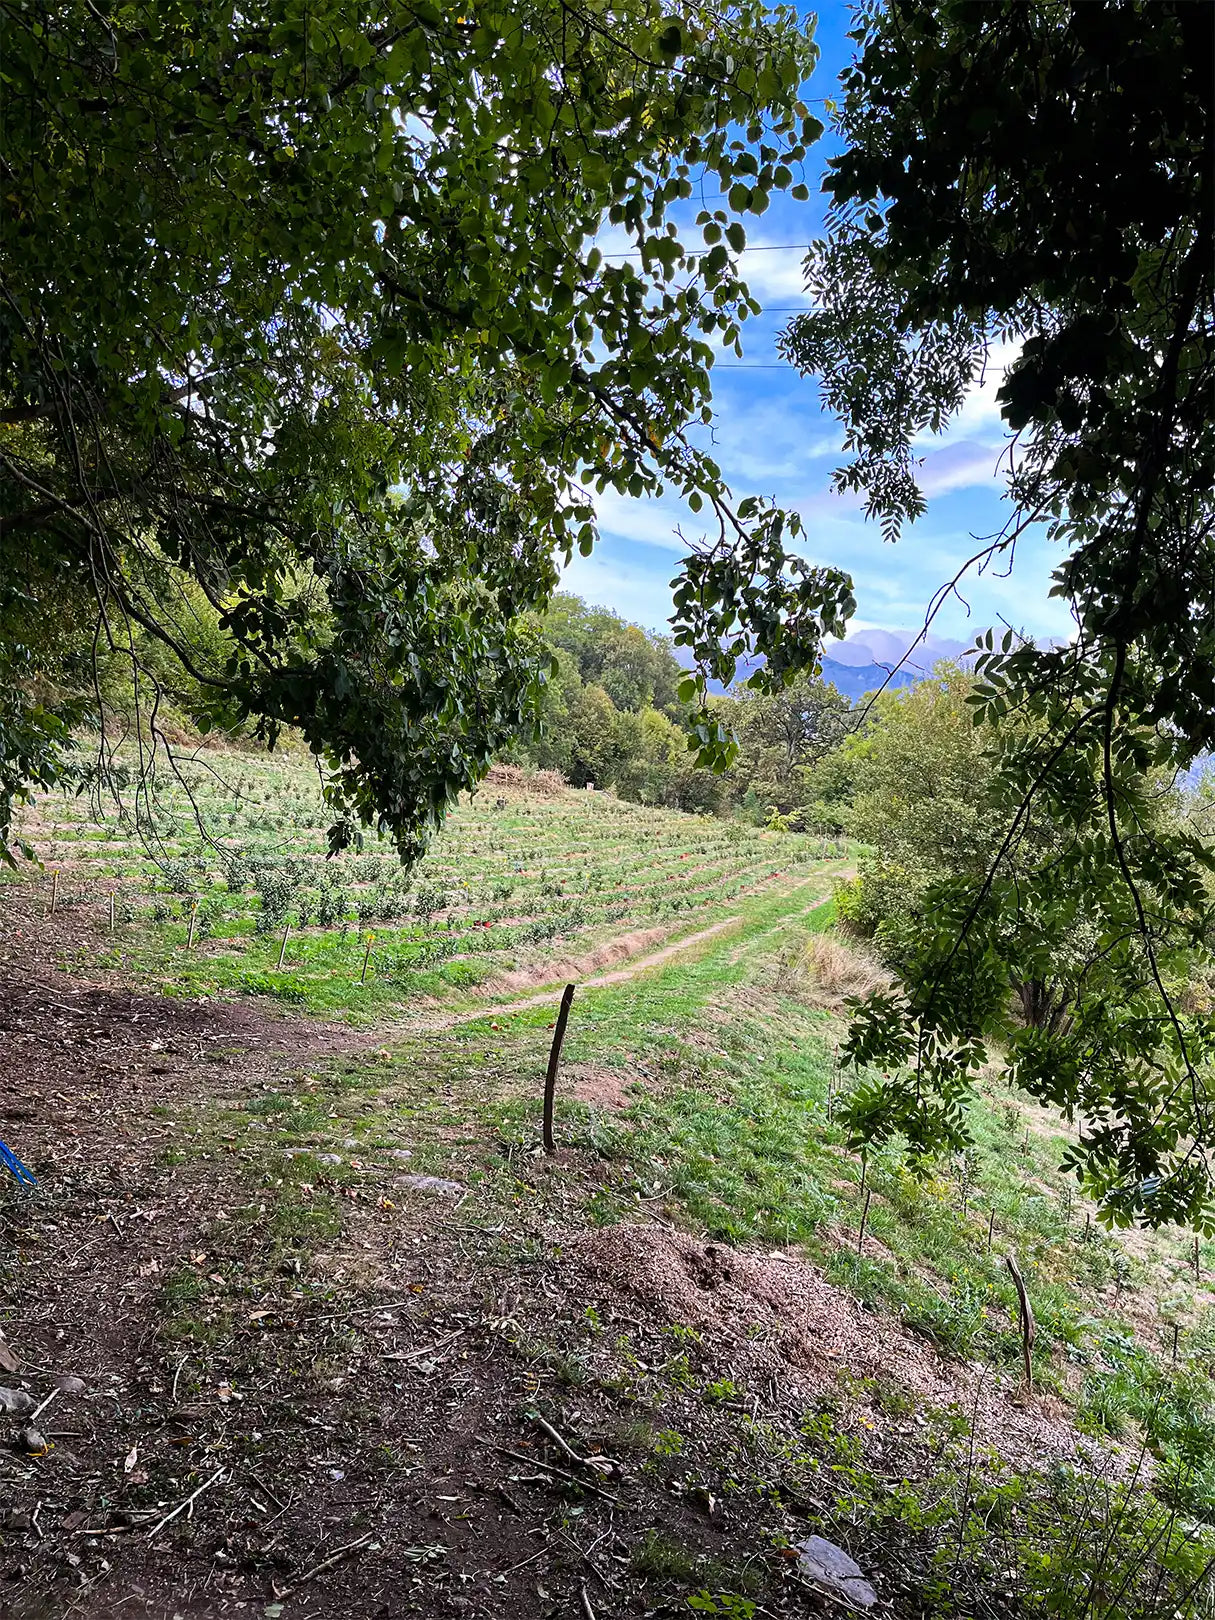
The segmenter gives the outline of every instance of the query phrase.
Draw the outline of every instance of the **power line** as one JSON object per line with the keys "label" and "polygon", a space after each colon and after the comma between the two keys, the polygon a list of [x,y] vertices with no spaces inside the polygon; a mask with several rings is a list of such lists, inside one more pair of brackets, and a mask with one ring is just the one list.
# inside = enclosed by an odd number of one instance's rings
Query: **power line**
{"label": "power line", "polygon": [[[736,251],[742,253],[788,251],[808,251],[814,244],[808,243],[795,243],[793,244],[764,244],[748,245]],[[601,257],[607,259],[617,259],[637,257],[643,257],[642,250],[625,251],[602,254]]]}

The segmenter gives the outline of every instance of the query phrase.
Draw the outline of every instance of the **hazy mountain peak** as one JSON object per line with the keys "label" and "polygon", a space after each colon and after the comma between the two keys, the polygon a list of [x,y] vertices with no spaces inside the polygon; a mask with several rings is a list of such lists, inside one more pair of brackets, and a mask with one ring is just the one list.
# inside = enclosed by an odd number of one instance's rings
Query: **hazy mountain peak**
{"label": "hazy mountain peak", "polygon": [[[823,657],[833,663],[856,667],[874,665],[885,668],[896,667],[915,641],[919,632],[912,630],[891,630],[873,628],[851,632],[842,642],[828,640],[823,643]],[[941,659],[957,659],[972,643],[928,634],[912,651],[905,667],[919,673],[928,673]]]}

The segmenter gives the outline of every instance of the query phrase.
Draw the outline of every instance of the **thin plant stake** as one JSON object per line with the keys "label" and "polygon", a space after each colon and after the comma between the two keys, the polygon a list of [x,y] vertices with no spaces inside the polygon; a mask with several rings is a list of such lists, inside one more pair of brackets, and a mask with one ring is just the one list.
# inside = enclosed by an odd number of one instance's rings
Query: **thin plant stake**
{"label": "thin plant stake", "polygon": [[115,929],[115,891],[111,890],[109,896],[109,931],[112,933]]}
{"label": "thin plant stake", "polygon": [[553,1130],[553,1115],[557,1074],[571,1006],[576,986],[571,983],[564,988],[550,1053],[545,1085],[543,1105],[542,1135],[545,1152],[550,1155],[556,1152]]}
{"label": "thin plant stake", "polygon": [[857,1248],[858,1258],[862,1253],[865,1236],[872,1189],[866,1189],[864,1203],[858,1235]]}
{"label": "thin plant stake", "polygon": [[360,980],[360,985],[365,984],[367,975],[370,955],[374,938],[374,934],[369,934],[367,938],[365,953]]}
{"label": "thin plant stake", "polygon": [[194,941],[197,917],[198,903],[196,899],[191,906],[189,921],[188,934],[186,945],[187,950],[192,949]]}
{"label": "thin plant stake", "polygon": [[1031,1351],[1035,1335],[1035,1321],[1024,1283],[1014,1255],[1008,1254],[1005,1259],[1017,1293],[1019,1306],[1024,1371],[1027,1391],[1032,1391]]}
{"label": "thin plant stake", "polygon": [[986,1252],[990,1252],[992,1246],[995,1214],[994,1205],[989,1215],[989,1221],[987,1233]]}
{"label": "thin plant stake", "polygon": [[55,868],[52,874],[52,888],[48,916],[54,916],[56,910],[57,902],[59,874],[59,870]]}
{"label": "thin plant stake", "polygon": [[290,924],[285,924],[276,970],[281,972],[283,968],[285,955],[290,929]]}

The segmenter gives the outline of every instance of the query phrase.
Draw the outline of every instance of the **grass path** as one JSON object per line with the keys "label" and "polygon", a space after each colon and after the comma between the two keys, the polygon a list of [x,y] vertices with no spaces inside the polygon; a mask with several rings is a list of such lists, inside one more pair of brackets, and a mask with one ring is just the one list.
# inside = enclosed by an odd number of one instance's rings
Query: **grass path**
{"label": "grass path", "polygon": [[[633,984],[638,979],[661,970],[677,959],[684,965],[688,954],[729,932],[732,939],[740,930],[743,936],[728,958],[755,948],[774,933],[805,919],[809,914],[831,902],[831,892],[822,892],[809,904],[802,903],[801,891],[813,883],[821,889],[834,878],[851,876],[851,869],[839,862],[823,868],[788,891],[753,901],[747,908],[692,933],[670,941],[657,950],[636,957],[617,968],[579,978],[572,963],[569,972],[557,971],[543,986],[527,996],[485,1004],[484,998],[447,1015],[429,1011],[376,1026],[377,1039],[403,1038],[421,1032],[438,1033],[481,1020],[512,1016],[537,1009],[550,1009],[561,987],[573,977],[582,992]],[[715,960],[716,950],[700,954]]]}

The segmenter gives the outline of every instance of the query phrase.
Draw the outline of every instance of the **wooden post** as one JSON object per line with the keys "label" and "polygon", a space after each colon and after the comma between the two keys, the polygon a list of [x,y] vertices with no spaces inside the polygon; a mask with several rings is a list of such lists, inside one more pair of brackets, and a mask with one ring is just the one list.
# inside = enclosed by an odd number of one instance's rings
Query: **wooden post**
{"label": "wooden post", "polygon": [[1174,1321],[1172,1331],[1172,1360],[1175,1364],[1178,1358],[1179,1324]]}
{"label": "wooden post", "polygon": [[994,1205],[990,1213],[987,1233],[986,1252],[989,1254],[992,1246],[994,1225],[995,1212]]}
{"label": "wooden post", "polygon": [[188,934],[186,945],[187,950],[192,948],[194,942],[197,914],[198,904],[196,899],[191,906],[189,921]]}
{"label": "wooden post", "polygon": [[556,1151],[553,1130],[553,1116],[556,1082],[561,1052],[576,986],[570,982],[564,989],[555,1028],[546,1075],[543,1105],[542,1132],[543,1145],[546,1153],[551,1155]]}
{"label": "wooden post", "polygon": [[1200,1260],[1199,1237],[1196,1231],[1193,1238],[1193,1267],[1196,1280],[1201,1280],[1201,1267]]}
{"label": "wooden post", "polygon": [[365,984],[368,968],[371,949],[374,939],[374,934],[368,934],[364,958],[360,980],[360,985]]}
{"label": "wooden post", "polygon": [[1035,1335],[1035,1321],[1024,1283],[1016,1261],[1013,1255],[1009,1254],[1005,1259],[1017,1293],[1019,1306],[1024,1370],[1027,1391],[1032,1391],[1031,1351]]}
{"label": "wooden post", "polygon": [[871,1188],[866,1191],[858,1235],[857,1252],[858,1257],[862,1254],[863,1244],[865,1236],[871,1196]]}
{"label": "wooden post", "polygon": [[289,923],[285,925],[277,965],[276,971],[282,971],[284,963],[285,953],[288,940],[290,926]]}
{"label": "wooden post", "polygon": [[115,929],[115,891],[111,890],[109,896],[109,931],[112,933]]}
{"label": "wooden post", "polygon": [[48,916],[53,916],[56,910],[58,889],[59,871],[56,867],[52,874],[52,889],[50,903],[48,912]]}

